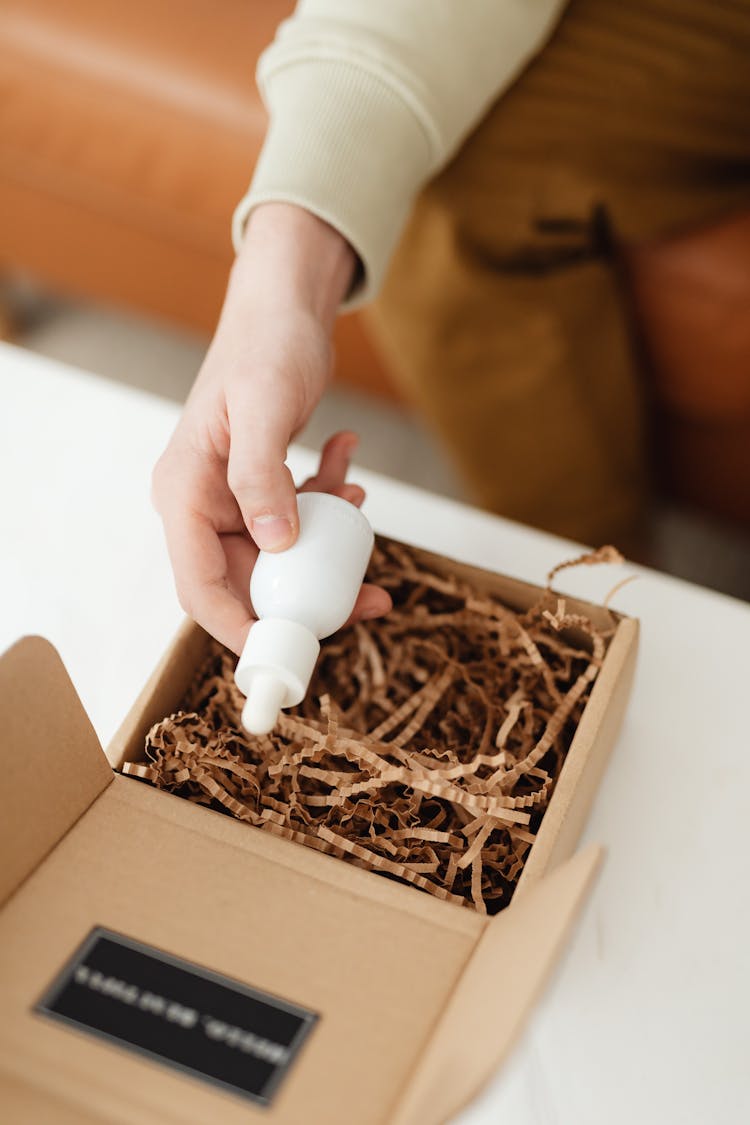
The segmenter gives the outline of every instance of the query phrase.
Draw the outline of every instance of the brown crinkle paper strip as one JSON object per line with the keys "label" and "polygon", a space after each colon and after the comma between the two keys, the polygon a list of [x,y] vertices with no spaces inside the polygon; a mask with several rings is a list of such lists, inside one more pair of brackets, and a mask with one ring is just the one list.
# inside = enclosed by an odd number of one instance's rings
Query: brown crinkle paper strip
{"label": "brown crinkle paper strip", "polygon": [[[595,629],[587,618],[567,613],[564,600],[548,590],[536,606],[520,614],[457,579],[431,572],[411,551],[398,544],[378,543],[368,577],[390,591],[395,609],[385,618],[347,628],[325,642],[307,700],[281,718],[276,729],[265,738],[246,735],[239,720],[244,700],[233,681],[235,656],[214,642],[179,711],[153,726],[146,739],[146,763],[127,763],[123,771],[278,835],[412,885],[441,898],[494,914],[508,904],[543,816],[606,649],[609,633]],[[622,561],[614,548],[603,548],[569,564]]]}

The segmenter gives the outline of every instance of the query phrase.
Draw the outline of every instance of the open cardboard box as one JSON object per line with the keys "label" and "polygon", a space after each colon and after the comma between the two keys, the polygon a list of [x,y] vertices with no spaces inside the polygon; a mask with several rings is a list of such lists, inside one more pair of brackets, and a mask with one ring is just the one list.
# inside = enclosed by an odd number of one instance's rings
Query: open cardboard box
{"label": "open cardboard box", "polygon": [[[24,638],[0,660],[3,800],[0,935],[0,1079],[7,1121],[235,1122],[266,1119],[278,1123],[426,1123],[444,1121],[472,1098],[506,1055],[561,947],[598,864],[600,848],[573,853],[627,702],[637,646],[638,622],[569,598],[570,607],[616,629],[511,905],[492,919],[249,826],[113,771],[56,651],[42,638]],[[36,1005],[94,927],[104,928],[310,1010],[318,1018],[269,1103],[258,1103],[37,1012]],[[143,754],[144,735],[153,723],[175,709],[203,657],[209,639],[196,625],[184,625],[107,750],[116,767]],[[516,608],[526,608],[541,595],[537,587],[421,552],[431,568],[456,574]]]}

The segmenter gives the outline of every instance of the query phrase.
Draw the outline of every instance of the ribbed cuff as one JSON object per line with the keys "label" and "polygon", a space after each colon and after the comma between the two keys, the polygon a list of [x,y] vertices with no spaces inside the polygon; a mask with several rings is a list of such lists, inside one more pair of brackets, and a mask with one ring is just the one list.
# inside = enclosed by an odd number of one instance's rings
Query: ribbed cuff
{"label": "ribbed cuff", "polygon": [[233,212],[232,235],[235,251],[239,251],[247,218],[254,208],[264,202],[289,202],[306,209],[333,226],[346,238],[362,262],[363,270],[342,308],[349,310],[375,297],[415,196],[431,169],[431,148],[424,129],[408,104],[383,78],[345,60],[304,58],[287,63],[264,78],[263,95],[270,112],[270,124],[249,191]]}

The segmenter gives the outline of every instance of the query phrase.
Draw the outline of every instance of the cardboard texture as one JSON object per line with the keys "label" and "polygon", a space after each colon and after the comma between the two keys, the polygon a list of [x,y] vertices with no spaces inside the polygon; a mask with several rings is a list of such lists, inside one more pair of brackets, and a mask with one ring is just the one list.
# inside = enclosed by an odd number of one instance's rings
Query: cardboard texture
{"label": "cardboard texture", "polygon": [[[6,899],[113,779],[95,733],[55,649],[45,640],[35,636],[14,647],[0,662],[0,698],[4,703],[2,713],[2,766],[5,797],[0,824],[0,846],[3,859],[0,871],[0,903]],[[51,728],[50,716],[57,714],[58,722]]]}
{"label": "cardboard texture", "polygon": [[[577,604],[617,627],[511,907],[490,919],[111,772],[55,650],[37,637],[21,641],[0,662],[0,689],[3,711],[2,764],[9,815],[3,822],[5,908],[0,913],[0,1099],[13,1121],[234,1122],[265,1119],[283,1125],[301,1122],[424,1123],[443,1121],[479,1091],[511,1046],[565,939],[598,863],[598,848],[570,858],[625,706],[636,649],[637,623]],[[321,1016],[269,1107],[260,1106],[39,1015],[32,1008],[93,926],[102,926],[312,1010]],[[185,624],[107,751],[114,765],[141,755],[145,730],[176,706],[204,653],[207,638],[197,626]],[[516,606],[527,605],[540,594],[537,588],[426,556]]]}

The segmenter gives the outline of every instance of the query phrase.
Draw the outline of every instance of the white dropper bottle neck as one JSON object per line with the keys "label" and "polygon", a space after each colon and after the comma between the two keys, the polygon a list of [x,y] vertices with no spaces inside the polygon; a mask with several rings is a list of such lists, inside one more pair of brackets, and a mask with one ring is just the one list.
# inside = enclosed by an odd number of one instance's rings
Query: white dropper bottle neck
{"label": "white dropper bottle neck", "polygon": [[317,638],[306,626],[282,618],[268,617],[256,622],[251,628],[235,673],[235,681],[242,692],[248,697],[242,712],[242,723],[249,733],[260,735],[269,733],[276,724],[280,710],[300,703],[306,694],[318,656],[320,647]]}

